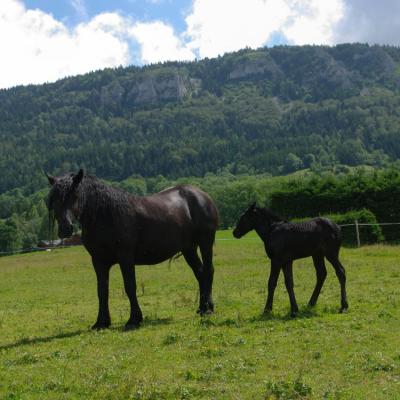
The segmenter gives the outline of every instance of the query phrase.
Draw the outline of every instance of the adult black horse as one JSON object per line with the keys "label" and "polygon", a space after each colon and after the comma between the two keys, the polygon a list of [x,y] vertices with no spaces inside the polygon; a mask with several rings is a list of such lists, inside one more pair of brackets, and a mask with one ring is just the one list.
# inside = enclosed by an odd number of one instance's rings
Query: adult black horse
{"label": "adult black horse", "polygon": [[286,288],[288,292],[291,306],[291,315],[295,316],[298,311],[298,308],[293,288],[293,279],[292,266],[293,260],[312,256],[316,271],[317,283],[309,302],[309,306],[315,306],[327,274],[324,260],[325,256],[334,268],[341,287],[341,313],[348,308],[346,292],[346,279],[345,270],[338,257],[341,244],[341,232],[339,226],[327,218],[315,218],[307,221],[295,223],[287,221],[275,215],[268,208],[258,208],[254,202],[240,218],[233,232],[234,237],[239,238],[254,229],[263,241],[266,253],[271,260],[271,269],[268,284],[268,295],[264,312],[269,313],[272,309],[274,293],[281,268],[284,274]]}
{"label": "adult black horse", "polygon": [[[213,267],[213,247],[218,221],[218,212],[211,198],[198,188],[188,185],[179,185],[150,196],[137,197],[103,183],[95,177],[86,175],[81,169],[76,175],[72,174],[59,177],[48,176],[51,188],[48,198],[48,208],[53,211],[58,224],[58,233],[61,238],[70,237],[73,231],[72,218],[76,217],[82,228],[82,242],[91,256],[96,275],[99,304],[98,317],[93,329],[107,328],[111,323],[108,303],[109,291],[109,272],[112,265],[118,263],[121,269],[126,293],[130,300],[131,312],[126,329],[138,327],[143,318],[136,294],[135,265],[156,264],[169,259],[181,252],[198,280],[200,295],[200,303],[198,312],[202,314],[212,312],[214,307],[212,299]],[[197,252],[200,247],[201,260]]]}

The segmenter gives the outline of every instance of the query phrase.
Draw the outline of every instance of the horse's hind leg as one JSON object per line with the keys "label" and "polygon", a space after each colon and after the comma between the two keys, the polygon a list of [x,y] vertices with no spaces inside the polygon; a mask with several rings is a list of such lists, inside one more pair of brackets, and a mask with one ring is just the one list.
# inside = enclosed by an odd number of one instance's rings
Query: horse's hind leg
{"label": "horse's hind leg", "polygon": [[205,305],[207,312],[214,312],[214,304],[212,298],[212,289],[214,272],[213,259],[213,248],[215,233],[213,232],[210,236],[202,240],[199,245],[203,263],[203,274]]}
{"label": "horse's hind leg", "polygon": [[317,254],[319,255],[313,255],[312,257],[316,272],[316,276],[317,280],[315,288],[312,294],[308,304],[311,307],[315,306],[316,303],[318,299],[320,292],[325,280],[327,275],[327,272],[324,260],[324,256],[321,254]]}
{"label": "horse's hind leg", "polygon": [[335,251],[330,254],[327,254],[326,257],[330,263],[331,263],[335,270],[337,276],[340,283],[341,289],[341,305],[340,312],[342,312],[348,309],[348,305],[346,291],[346,275],[345,270],[343,266],[339,260],[338,255],[339,251]]}
{"label": "horse's hind leg", "polygon": [[128,262],[121,262],[120,264],[121,272],[123,277],[125,290],[130,302],[130,317],[125,326],[126,329],[133,329],[139,326],[143,319],[142,313],[140,307],[138,303],[136,292],[136,285],[135,266]]}
{"label": "horse's hind leg", "polygon": [[284,277],[285,281],[285,285],[289,296],[291,307],[291,316],[295,318],[297,311],[298,313],[298,307],[295,296],[294,291],[293,273],[292,268],[292,262],[288,262],[283,268]]}
{"label": "horse's hind leg", "polygon": [[199,307],[197,311],[199,313],[202,315],[208,311],[206,304],[205,289],[205,283],[203,269],[204,271],[203,265],[197,253],[197,246],[189,249],[185,249],[182,253],[186,261],[191,268],[198,282],[199,286],[200,298]]}

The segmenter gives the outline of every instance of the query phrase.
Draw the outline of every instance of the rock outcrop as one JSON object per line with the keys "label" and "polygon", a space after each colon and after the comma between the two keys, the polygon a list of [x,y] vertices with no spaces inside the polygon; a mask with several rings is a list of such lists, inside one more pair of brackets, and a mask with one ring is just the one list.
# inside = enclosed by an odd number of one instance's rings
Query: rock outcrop
{"label": "rock outcrop", "polygon": [[269,55],[268,53],[261,53],[251,57],[245,57],[238,61],[228,76],[228,80],[236,80],[249,78],[262,75],[270,79],[274,79],[279,78],[283,75],[281,70],[275,62]]}
{"label": "rock outcrop", "polygon": [[132,87],[127,96],[127,101],[135,105],[150,104],[167,101],[179,101],[187,95],[191,84],[186,80],[176,71],[175,72],[159,74],[150,74],[139,79]]}

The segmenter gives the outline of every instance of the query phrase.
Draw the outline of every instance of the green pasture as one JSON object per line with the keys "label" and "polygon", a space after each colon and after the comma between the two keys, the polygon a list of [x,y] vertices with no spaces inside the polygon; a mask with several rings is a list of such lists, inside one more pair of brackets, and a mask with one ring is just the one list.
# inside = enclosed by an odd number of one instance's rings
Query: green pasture
{"label": "green pasture", "polygon": [[338,314],[340,299],[338,282],[332,268],[328,265],[328,277],[315,310],[307,310],[306,305],[315,284],[314,269],[309,259],[297,261],[294,268],[295,290],[301,311],[296,319],[289,318],[289,303],[281,275],[276,293],[273,314],[267,317],[261,316],[265,300],[269,263],[264,254],[262,243],[252,234],[240,240],[231,240],[230,232],[220,232],[215,247],[215,274],[214,295],[216,313],[201,319],[196,313],[198,293],[194,277],[182,258],[156,266],[137,266],[138,294],[145,320],[143,326],[138,330],[126,332],[122,329],[129,315],[128,301],[124,291],[119,268],[113,267],[111,275],[110,303],[112,328],[94,333],[89,328],[97,317],[97,301],[95,275],[87,253],[80,247],[0,258],[0,399],[315,399],[400,399],[400,246],[376,246],[342,250],[342,261],[347,270],[349,310],[346,314]]}

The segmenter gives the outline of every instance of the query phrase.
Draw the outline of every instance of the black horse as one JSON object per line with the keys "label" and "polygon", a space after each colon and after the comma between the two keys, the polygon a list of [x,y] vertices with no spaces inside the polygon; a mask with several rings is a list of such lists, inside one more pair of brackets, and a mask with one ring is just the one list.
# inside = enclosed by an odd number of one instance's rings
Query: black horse
{"label": "black horse", "polygon": [[[97,287],[99,303],[98,321],[93,325],[94,329],[107,328],[111,323],[108,303],[109,291],[109,272],[112,265],[119,263],[123,277],[125,289],[130,301],[131,310],[130,317],[126,325],[127,329],[137,327],[143,319],[136,295],[135,265],[159,263],[181,253],[193,271],[199,285],[200,301],[198,312],[202,314],[212,312],[214,307],[212,299],[213,267],[213,245],[218,222],[218,212],[211,198],[201,190],[189,185],[179,185],[150,196],[142,197],[133,196],[122,190],[106,185],[93,176],[85,175],[81,169],[76,175],[72,174],[60,177],[47,176],[52,187],[48,198],[48,208],[53,211],[58,224],[58,233],[61,239],[71,236],[73,230],[72,217],[76,217],[82,228],[82,242],[90,254],[97,277]],[[199,246],[202,260],[196,252]]]}
{"label": "black horse", "polygon": [[341,287],[341,313],[348,308],[346,293],[346,279],[345,270],[338,257],[341,244],[341,234],[340,227],[326,218],[316,218],[303,222],[295,223],[286,221],[275,215],[268,208],[258,208],[254,202],[240,218],[233,232],[234,237],[239,238],[254,229],[263,241],[267,255],[271,260],[271,269],[268,284],[268,295],[264,312],[268,314],[272,309],[274,292],[281,268],[283,270],[286,288],[288,292],[291,306],[291,315],[295,316],[298,310],[293,288],[293,279],[292,266],[293,260],[312,256],[316,271],[317,283],[308,304],[313,307],[316,303],[327,274],[324,260],[325,256],[334,268]]}

